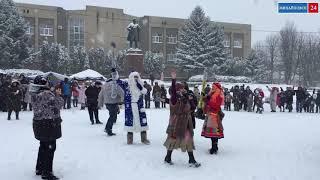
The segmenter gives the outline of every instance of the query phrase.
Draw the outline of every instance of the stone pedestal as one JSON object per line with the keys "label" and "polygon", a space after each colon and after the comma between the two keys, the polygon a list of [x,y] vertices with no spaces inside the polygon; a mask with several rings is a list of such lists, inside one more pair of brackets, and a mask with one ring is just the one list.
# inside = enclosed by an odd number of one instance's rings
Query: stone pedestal
{"label": "stone pedestal", "polygon": [[144,73],[144,69],[143,62],[144,56],[142,50],[138,49],[134,49],[130,48],[132,49],[128,49],[126,55],[126,59],[124,65],[125,69],[125,73],[128,74],[133,71],[136,71],[140,73]]}

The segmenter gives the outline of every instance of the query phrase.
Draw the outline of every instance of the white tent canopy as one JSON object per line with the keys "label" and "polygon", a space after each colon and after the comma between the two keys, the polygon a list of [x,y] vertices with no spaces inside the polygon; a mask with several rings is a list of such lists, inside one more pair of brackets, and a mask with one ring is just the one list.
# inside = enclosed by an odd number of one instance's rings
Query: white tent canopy
{"label": "white tent canopy", "polygon": [[77,73],[71,76],[70,77],[70,78],[80,80],[87,80],[85,79],[91,80],[95,80],[100,79],[98,80],[107,79],[104,76],[97,72],[93,70],[89,69],[86,70],[78,73]]}
{"label": "white tent canopy", "polygon": [[[65,78],[69,78],[69,77],[58,73],[52,72],[47,72],[45,73],[41,76],[46,77],[53,76],[57,79],[60,80],[64,80]],[[28,77],[33,79],[38,75],[33,75],[31,76]]]}

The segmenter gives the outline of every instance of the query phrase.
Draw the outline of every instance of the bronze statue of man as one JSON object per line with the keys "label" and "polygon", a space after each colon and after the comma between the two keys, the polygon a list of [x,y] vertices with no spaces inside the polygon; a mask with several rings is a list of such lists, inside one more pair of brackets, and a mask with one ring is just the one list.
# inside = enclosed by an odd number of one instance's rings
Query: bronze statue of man
{"label": "bronze statue of man", "polygon": [[137,24],[136,19],[133,19],[133,22],[128,25],[127,29],[129,33],[128,34],[127,40],[130,42],[130,47],[131,49],[134,41],[135,47],[136,48],[138,48],[138,43],[140,39],[139,35],[141,27]]}

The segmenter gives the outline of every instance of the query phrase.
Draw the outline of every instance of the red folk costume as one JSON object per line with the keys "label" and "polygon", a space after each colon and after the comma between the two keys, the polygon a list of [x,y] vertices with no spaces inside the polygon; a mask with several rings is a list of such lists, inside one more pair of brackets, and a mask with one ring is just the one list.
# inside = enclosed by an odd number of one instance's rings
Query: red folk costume
{"label": "red folk costume", "polygon": [[222,88],[220,84],[218,83],[214,83],[212,87],[214,88],[212,88],[214,92],[206,97],[205,98],[206,105],[204,111],[206,113],[206,117],[201,135],[205,137],[206,138],[216,138],[221,139],[219,138],[224,138],[223,130],[222,119],[220,116],[221,108],[221,106],[224,101],[224,97]]}

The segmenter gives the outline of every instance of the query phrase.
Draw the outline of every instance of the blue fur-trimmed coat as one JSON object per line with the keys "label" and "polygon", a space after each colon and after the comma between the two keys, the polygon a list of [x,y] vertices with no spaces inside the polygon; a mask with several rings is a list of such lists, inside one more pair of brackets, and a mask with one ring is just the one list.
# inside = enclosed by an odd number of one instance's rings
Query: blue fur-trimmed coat
{"label": "blue fur-trimmed coat", "polygon": [[[120,80],[117,80],[117,84],[123,89],[124,93],[125,114],[125,130],[128,132],[138,132],[147,131],[148,129],[147,119],[143,101],[143,95],[147,93],[147,91],[143,86],[143,85],[139,79],[140,89],[137,87],[132,87],[135,88],[135,94],[133,94],[130,86],[128,82]],[[129,76],[129,80],[130,82],[130,78]]]}

